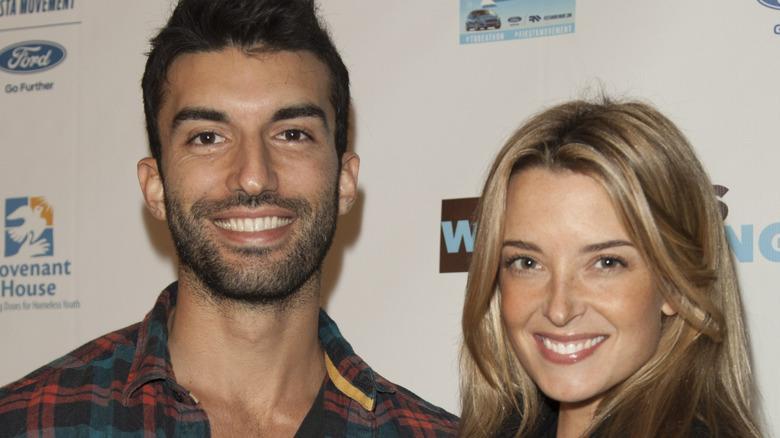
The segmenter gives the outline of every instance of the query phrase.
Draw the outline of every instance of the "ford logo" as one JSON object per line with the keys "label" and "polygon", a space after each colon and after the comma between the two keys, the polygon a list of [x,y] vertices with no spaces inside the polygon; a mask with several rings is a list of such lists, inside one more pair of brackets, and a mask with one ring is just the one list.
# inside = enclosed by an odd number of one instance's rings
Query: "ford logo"
{"label": "ford logo", "polygon": [[45,70],[53,68],[64,60],[66,56],[66,52],[64,47],[56,43],[45,41],[27,41],[7,46],[0,51],[0,70],[12,73],[31,73]]}
{"label": "ford logo", "polygon": [[780,1],[778,0],[758,0],[761,4],[767,7],[780,10]]}
{"label": "ford logo", "polygon": [[512,16],[514,17],[510,17],[507,21],[511,23],[516,23],[522,21],[522,17],[516,16]]}

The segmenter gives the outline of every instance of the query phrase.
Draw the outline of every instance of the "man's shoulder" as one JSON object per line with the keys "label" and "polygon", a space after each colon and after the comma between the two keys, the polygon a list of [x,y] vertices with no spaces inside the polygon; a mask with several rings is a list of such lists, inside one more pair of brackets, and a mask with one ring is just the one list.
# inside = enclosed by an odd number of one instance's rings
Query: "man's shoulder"
{"label": "man's shoulder", "polygon": [[458,418],[445,410],[421,398],[411,391],[384,378],[375,371],[356,354],[349,343],[342,336],[336,324],[323,310],[320,314],[320,338],[326,354],[326,367],[329,378],[325,396],[326,411],[334,421],[328,422],[326,436],[355,436],[372,435],[385,438],[426,436],[435,437],[451,437],[456,435]]}
{"label": "man's shoulder", "polygon": [[373,397],[354,391],[347,390],[332,379],[326,389],[325,399],[326,417],[325,437],[347,436],[374,436],[384,438],[408,438],[420,436],[442,438],[455,437],[457,433],[458,417],[423,399],[411,391],[384,378],[372,370],[369,370],[374,387]]}
{"label": "man's shoulder", "polygon": [[31,403],[44,402],[47,396],[59,394],[63,391],[72,392],[82,390],[89,392],[108,386],[121,374],[127,375],[134,359],[139,323],[128,327],[106,334],[87,343],[43,366],[23,377],[0,388],[0,415],[10,410],[23,407],[21,403]]}
{"label": "man's shoulder", "polygon": [[455,434],[457,427],[458,417],[442,408],[425,400],[403,386],[391,382],[375,373],[376,382],[378,387],[376,413],[380,428],[385,416],[394,421],[428,430],[440,432],[437,436],[450,436],[446,433]]}

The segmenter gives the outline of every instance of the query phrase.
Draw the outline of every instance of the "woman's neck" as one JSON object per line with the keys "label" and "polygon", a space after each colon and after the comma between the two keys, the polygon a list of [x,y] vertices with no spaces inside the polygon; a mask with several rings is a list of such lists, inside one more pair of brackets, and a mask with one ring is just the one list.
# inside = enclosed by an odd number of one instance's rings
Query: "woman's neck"
{"label": "woman's neck", "polygon": [[581,438],[583,434],[591,424],[600,400],[601,399],[578,403],[560,403],[556,438]]}

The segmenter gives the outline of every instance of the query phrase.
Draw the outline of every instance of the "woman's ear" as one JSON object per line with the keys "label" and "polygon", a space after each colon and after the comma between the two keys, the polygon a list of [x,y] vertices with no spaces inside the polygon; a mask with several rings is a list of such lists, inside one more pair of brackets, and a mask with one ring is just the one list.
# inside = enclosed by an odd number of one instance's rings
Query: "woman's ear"
{"label": "woman's ear", "polygon": [[677,314],[677,310],[670,304],[668,300],[664,299],[661,309],[664,315],[668,316],[672,316]]}

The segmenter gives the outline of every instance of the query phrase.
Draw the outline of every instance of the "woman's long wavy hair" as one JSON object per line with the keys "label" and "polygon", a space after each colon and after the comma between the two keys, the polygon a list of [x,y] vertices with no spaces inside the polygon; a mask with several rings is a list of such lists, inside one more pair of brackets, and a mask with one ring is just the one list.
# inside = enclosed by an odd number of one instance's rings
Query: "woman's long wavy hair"
{"label": "woman's long wavy hair", "polygon": [[509,416],[519,413],[522,419],[516,437],[528,437],[541,411],[542,393],[521,366],[510,345],[500,311],[502,301],[498,280],[508,182],[512,175],[529,168],[575,171],[593,178],[607,191],[617,212],[634,243],[650,267],[657,287],[678,314],[663,319],[661,339],[656,353],[635,374],[609,391],[584,437],[599,431],[599,437],[689,437],[693,423],[706,425],[711,437],[760,437],[748,342],[735,270],[713,186],[689,143],[672,122],[653,108],[640,102],[615,103],[606,99],[602,102],[575,101],[553,107],[531,118],[507,142],[492,165],[476,212],[477,229],[467,285],[462,323],[464,342],[461,352],[462,391],[461,437],[492,437]]}

